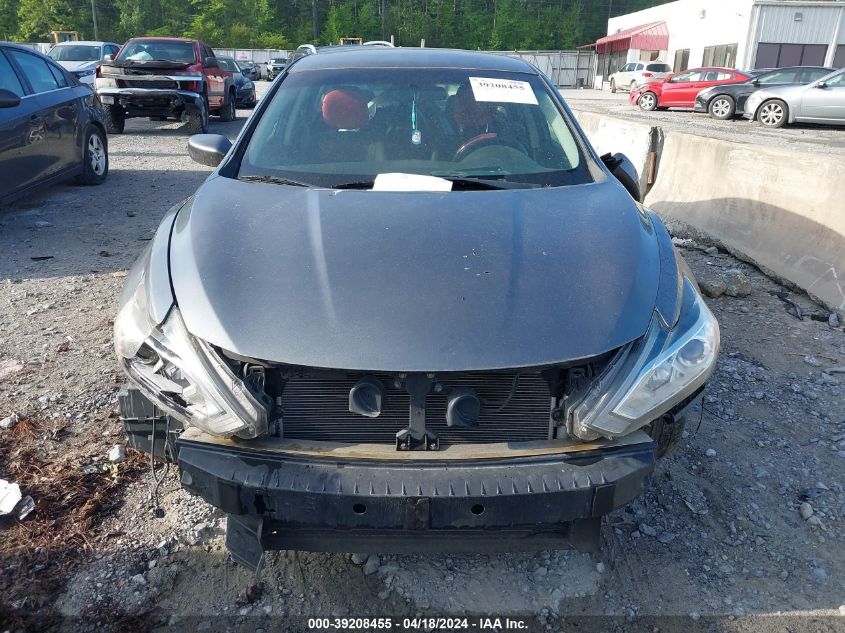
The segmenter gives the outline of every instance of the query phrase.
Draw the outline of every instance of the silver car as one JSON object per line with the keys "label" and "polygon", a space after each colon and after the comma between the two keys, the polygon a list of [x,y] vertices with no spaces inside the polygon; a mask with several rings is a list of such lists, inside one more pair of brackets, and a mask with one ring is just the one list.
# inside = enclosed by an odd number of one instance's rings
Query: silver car
{"label": "silver car", "polygon": [[781,127],[787,123],[817,123],[833,125],[845,125],[845,69],[841,69],[807,85],[795,85],[776,87],[756,91],[747,100],[743,116],[748,119],[757,120],[764,126],[775,128]]}

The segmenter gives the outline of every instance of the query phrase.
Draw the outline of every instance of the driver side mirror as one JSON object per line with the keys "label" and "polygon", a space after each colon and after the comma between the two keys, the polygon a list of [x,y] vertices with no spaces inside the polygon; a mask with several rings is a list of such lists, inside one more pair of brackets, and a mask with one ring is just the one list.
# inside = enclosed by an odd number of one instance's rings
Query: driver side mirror
{"label": "driver side mirror", "polygon": [[21,103],[21,98],[16,94],[6,89],[0,89],[0,108],[7,108],[16,107]]}
{"label": "driver side mirror", "polygon": [[217,167],[222,161],[232,146],[232,144],[227,137],[216,134],[197,134],[191,136],[188,141],[188,151],[189,155],[195,162],[212,167]]}
{"label": "driver side mirror", "polygon": [[208,57],[203,60],[203,66],[206,68],[220,68],[219,62],[216,58],[212,57]]}
{"label": "driver side mirror", "polygon": [[109,54],[108,54],[103,57],[103,61],[108,62],[109,62],[113,61],[114,57],[113,55]]}
{"label": "driver side mirror", "polygon": [[828,86],[827,82],[823,81],[821,81],[815,85],[816,88],[821,89],[827,88]]}
{"label": "driver side mirror", "polygon": [[612,155],[609,153],[601,156],[601,160],[614,176],[637,202],[642,202],[642,195],[639,184],[639,176],[633,163],[623,153],[617,153]]}

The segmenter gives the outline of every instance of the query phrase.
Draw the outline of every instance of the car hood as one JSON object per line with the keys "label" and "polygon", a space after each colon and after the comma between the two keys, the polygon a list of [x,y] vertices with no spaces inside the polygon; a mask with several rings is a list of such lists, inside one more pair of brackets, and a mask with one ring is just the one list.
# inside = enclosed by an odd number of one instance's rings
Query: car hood
{"label": "car hood", "polygon": [[171,239],[170,268],[174,293],[188,329],[195,335],[238,355],[295,365],[375,371],[458,371],[538,366],[589,357],[609,351],[643,335],[651,318],[657,292],[659,266],[658,249],[653,226],[616,181],[557,188],[485,192],[409,193],[308,189],[211,177],[177,215]]}
{"label": "car hood", "polygon": [[96,66],[97,62],[95,61],[60,61],[59,64],[67,70],[71,72],[76,72],[89,70],[93,70]]}

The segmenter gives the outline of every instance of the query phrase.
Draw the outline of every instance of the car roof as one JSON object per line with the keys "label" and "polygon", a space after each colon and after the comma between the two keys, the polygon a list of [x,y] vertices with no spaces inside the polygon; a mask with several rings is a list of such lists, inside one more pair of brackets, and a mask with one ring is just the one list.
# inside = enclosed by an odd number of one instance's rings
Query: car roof
{"label": "car roof", "polygon": [[462,68],[478,70],[529,73],[537,75],[537,70],[523,60],[503,55],[451,49],[409,48],[397,48],[362,46],[337,46],[318,50],[318,54],[305,55],[292,64],[290,72],[299,72],[312,70],[350,68],[383,68],[387,67],[406,68]]}
{"label": "car roof", "polygon": [[72,45],[80,44],[80,45],[103,46],[101,45],[112,44],[117,45],[116,43],[104,41],[93,41],[82,40],[76,41],[60,42],[54,45],[54,47]]}
{"label": "car roof", "polygon": [[744,75],[748,75],[747,71],[743,71],[732,68],[718,67],[700,67],[688,69],[684,71],[680,71],[678,74],[690,72],[711,71],[721,71],[733,73],[739,73]]}
{"label": "car roof", "polygon": [[139,36],[131,38],[131,40],[144,40],[167,41],[171,41],[193,43],[201,40],[186,38],[149,36]]}

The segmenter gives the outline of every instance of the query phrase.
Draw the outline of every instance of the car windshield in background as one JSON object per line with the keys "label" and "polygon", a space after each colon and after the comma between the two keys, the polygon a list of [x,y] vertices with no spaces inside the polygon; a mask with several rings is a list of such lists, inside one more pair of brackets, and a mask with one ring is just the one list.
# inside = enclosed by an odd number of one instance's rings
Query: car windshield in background
{"label": "car windshield in background", "polygon": [[100,58],[100,47],[87,45],[63,45],[55,47],[49,51],[48,56],[56,61],[98,61]]}
{"label": "car windshield in background", "polygon": [[661,64],[650,64],[646,66],[646,70],[652,72],[667,73],[672,72],[672,68],[667,64],[659,63]]}
{"label": "car windshield in background", "polygon": [[234,60],[223,58],[217,58],[219,64],[222,69],[231,72],[236,73],[240,72],[240,69]]}
{"label": "car windshield in background", "polygon": [[168,61],[192,64],[196,63],[196,55],[194,43],[169,40],[131,40],[121,50],[116,61]]}
{"label": "car windshield in background", "polygon": [[287,180],[327,187],[365,185],[380,174],[399,173],[435,176],[452,179],[467,178],[500,180],[530,186],[556,186],[591,182],[591,177],[572,131],[542,80],[534,75],[488,71],[429,69],[377,69],[309,71],[290,74],[280,85],[254,131],[240,165],[239,177]]}

